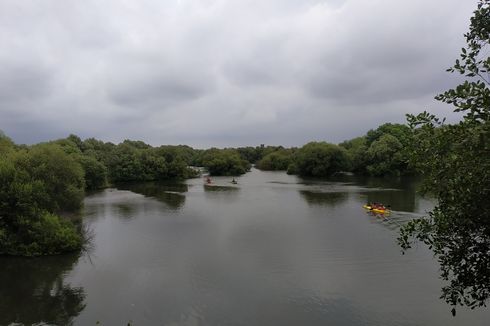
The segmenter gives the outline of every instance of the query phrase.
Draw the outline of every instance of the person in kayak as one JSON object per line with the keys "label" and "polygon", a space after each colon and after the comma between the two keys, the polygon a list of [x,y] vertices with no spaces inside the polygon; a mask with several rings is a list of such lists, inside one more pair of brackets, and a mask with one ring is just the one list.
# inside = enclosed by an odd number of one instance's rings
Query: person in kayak
{"label": "person in kayak", "polygon": [[373,210],[373,209],[380,210],[386,210],[386,208],[383,204],[376,202],[369,203],[369,201],[366,205],[367,207],[371,207],[368,209]]}
{"label": "person in kayak", "polygon": [[378,202],[375,208],[379,210],[386,210],[386,208],[383,204],[379,203]]}

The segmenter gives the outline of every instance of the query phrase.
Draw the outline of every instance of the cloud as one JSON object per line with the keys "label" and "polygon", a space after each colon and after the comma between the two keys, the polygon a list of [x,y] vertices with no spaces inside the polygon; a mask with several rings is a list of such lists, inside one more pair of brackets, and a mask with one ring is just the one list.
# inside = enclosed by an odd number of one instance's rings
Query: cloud
{"label": "cloud", "polygon": [[[339,141],[358,136],[384,122],[403,122],[405,113],[440,107],[433,100],[433,96],[460,80],[443,72],[457,56],[475,4],[454,0],[396,2],[349,0],[257,0],[73,1],[23,1],[5,0],[0,3],[0,127],[17,142],[36,142],[73,134],[116,142],[126,138],[139,139],[155,145],[166,143],[184,143],[199,147],[267,144],[300,145],[312,140]],[[449,115],[448,106],[442,115]]]}
{"label": "cloud", "polygon": [[25,62],[12,60],[6,60],[4,61],[0,61],[0,100],[3,105],[14,104],[26,101],[32,101],[49,95],[51,88],[50,86],[53,81],[53,73],[48,67],[44,67],[42,63]]}

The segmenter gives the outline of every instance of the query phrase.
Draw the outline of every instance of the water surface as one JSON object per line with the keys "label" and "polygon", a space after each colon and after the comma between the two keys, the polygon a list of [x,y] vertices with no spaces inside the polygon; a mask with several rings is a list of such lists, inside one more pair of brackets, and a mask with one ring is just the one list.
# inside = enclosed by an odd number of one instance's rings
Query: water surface
{"label": "water surface", "polygon": [[[433,206],[431,201],[416,195],[414,181],[406,179],[371,179],[343,176],[328,180],[302,179],[279,172],[263,172],[255,170],[237,179],[239,184],[233,185],[227,177],[214,178],[215,185],[206,187],[202,179],[193,179],[181,184],[164,184],[152,183],[120,186],[90,195],[85,199],[84,221],[94,232],[93,249],[87,254],[32,259],[0,258],[0,326],[16,322],[28,325],[38,323],[61,325],[126,325],[129,321],[134,325],[440,325],[487,325],[490,315],[489,309],[473,311],[459,309],[456,318],[451,317],[450,307],[439,299],[441,285],[437,264],[422,244],[403,256],[396,244],[397,229],[405,222],[422,214]],[[360,207],[367,201],[390,203],[395,212],[388,218],[369,215]]]}

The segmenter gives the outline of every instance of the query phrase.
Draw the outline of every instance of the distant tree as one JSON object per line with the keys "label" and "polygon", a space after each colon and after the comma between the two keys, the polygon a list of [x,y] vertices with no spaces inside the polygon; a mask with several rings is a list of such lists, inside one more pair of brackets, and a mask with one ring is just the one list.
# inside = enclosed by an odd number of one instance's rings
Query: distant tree
{"label": "distant tree", "polygon": [[256,167],[262,170],[287,170],[289,165],[292,163],[293,157],[293,150],[280,149],[270,153],[264,156],[261,160],[256,163]]}
{"label": "distant tree", "polygon": [[247,161],[253,164],[260,160],[262,157],[262,149],[259,147],[253,147],[249,146],[247,147],[240,147],[236,149],[242,159]]}
{"label": "distant tree", "polygon": [[145,173],[141,158],[141,153],[137,148],[126,142],[118,145],[111,153],[108,164],[109,175],[112,182],[122,182],[141,181],[145,181],[147,173]]}
{"label": "distant tree", "polygon": [[151,146],[147,144],[142,141],[136,141],[125,139],[122,144],[126,145],[131,146],[138,149],[147,149],[151,147]]}
{"label": "distant tree", "polygon": [[150,149],[140,150],[137,154],[134,159],[140,161],[140,165],[142,169],[138,177],[137,175],[134,180],[142,181],[146,181],[163,180],[169,178],[169,168],[166,160],[164,156],[160,155],[152,148]]}
{"label": "distant tree", "polygon": [[411,140],[411,131],[408,126],[403,124],[398,124],[386,123],[381,125],[376,129],[368,131],[366,135],[367,144],[369,145],[376,141],[384,135],[388,134],[396,138],[403,146],[408,146]]}
{"label": "distant tree", "polygon": [[349,141],[345,141],[339,145],[347,150],[348,156],[351,163],[351,171],[356,173],[377,176],[411,174],[412,170],[408,164],[408,157],[407,149],[411,143],[412,133],[407,125],[386,123],[373,130],[369,130],[365,136],[355,138]]}
{"label": "distant tree", "polygon": [[357,137],[347,141],[340,143],[339,145],[347,150],[347,154],[349,159],[352,172],[360,174],[367,174],[368,156],[367,152],[368,150],[367,140],[365,136]]}
{"label": "distant tree", "polygon": [[406,168],[406,164],[402,152],[404,148],[400,141],[395,137],[389,134],[384,134],[376,140],[372,142],[366,153],[368,165],[366,165],[366,169],[369,174],[374,176],[395,175],[400,175]]}
{"label": "distant tree", "polygon": [[277,151],[285,149],[283,146],[266,146],[264,144],[254,147],[240,147],[236,149],[242,159],[247,161],[251,163],[251,164],[255,164],[267,155],[271,153]]}
{"label": "distant tree", "polygon": [[452,314],[458,304],[473,307],[485,306],[490,296],[490,92],[488,74],[490,70],[490,58],[487,51],[490,40],[490,0],[481,0],[471,20],[469,33],[465,34],[467,45],[461,52],[460,58],[449,71],[458,72],[470,79],[436,97],[439,101],[455,105],[454,111],[464,113],[464,117],[458,124],[446,125],[438,118],[426,112],[416,116],[408,115],[408,120],[414,135],[410,160],[419,172],[425,176],[423,190],[436,197],[437,204],[428,217],[414,220],[410,222],[400,230],[399,242],[404,250],[409,249],[415,238],[427,244],[439,261],[442,279],[448,282],[442,289],[442,298],[453,307]]}
{"label": "distant tree", "polygon": [[105,165],[92,156],[84,155],[78,156],[78,161],[81,165],[84,171],[85,188],[90,190],[101,189],[107,186],[108,171]]}
{"label": "distant tree", "polygon": [[3,131],[0,130],[0,155],[4,154],[13,149],[14,149],[15,146],[11,139],[4,134]]}
{"label": "distant tree", "polygon": [[294,159],[295,170],[302,176],[306,176],[325,177],[341,171],[345,171],[349,169],[349,163],[346,150],[342,147],[324,142],[310,142],[299,149],[296,153]]}
{"label": "distant tree", "polygon": [[50,194],[50,198],[46,202],[45,208],[50,211],[69,210],[79,208],[84,196],[84,187],[85,183],[83,169],[79,163],[71,156],[64,153],[60,146],[53,144],[40,144],[32,147],[28,152],[26,161],[17,163],[27,170],[33,179],[42,181],[45,191]]}
{"label": "distant tree", "polygon": [[82,147],[82,151],[84,155],[92,156],[96,158],[99,162],[103,163],[108,168],[114,157],[114,152],[116,148],[115,144],[109,142],[105,143],[101,141],[94,138],[90,138],[83,141]]}
{"label": "distant tree", "polygon": [[67,141],[68,140],[75,144],[77,148],[81,151],[83,151],[83,142],[79,136],[72,134],[71,134],[67,137]]}
{"label": "distant tree", "polygon": [[240,175],[246,173],[250,168],[250,163],[246,161],[241,158],[237,151],[229,149],[220,149],[212,148],[204,152],[202,158],[202,165],[207,168],[211,175]]}

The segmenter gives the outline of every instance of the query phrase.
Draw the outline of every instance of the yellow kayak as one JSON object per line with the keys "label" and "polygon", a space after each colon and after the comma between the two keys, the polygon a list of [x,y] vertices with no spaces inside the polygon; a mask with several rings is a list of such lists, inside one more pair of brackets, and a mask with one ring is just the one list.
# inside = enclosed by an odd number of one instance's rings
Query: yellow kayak
{"label": "yellow kayak", "polygon": [[374,208],[368,205],[363,205],[363,207],[371,212],[373,212],[379,214],[389,214],[390,212],[390,210],[388,209],[382,209]]}

